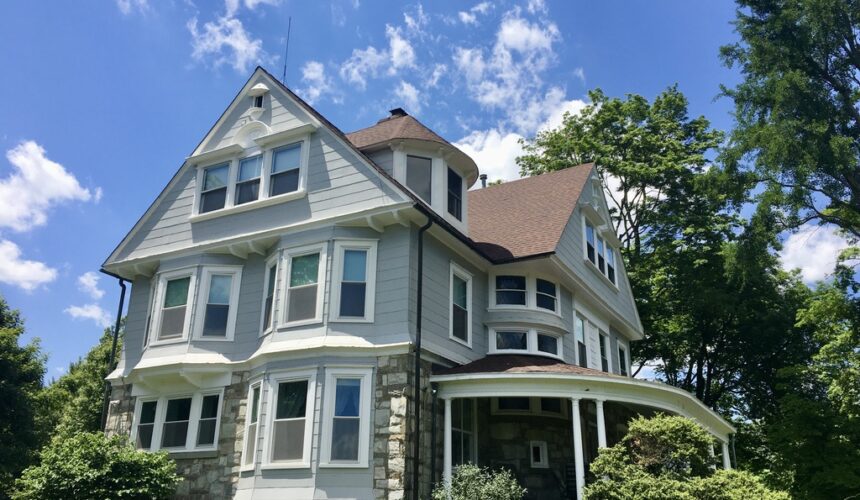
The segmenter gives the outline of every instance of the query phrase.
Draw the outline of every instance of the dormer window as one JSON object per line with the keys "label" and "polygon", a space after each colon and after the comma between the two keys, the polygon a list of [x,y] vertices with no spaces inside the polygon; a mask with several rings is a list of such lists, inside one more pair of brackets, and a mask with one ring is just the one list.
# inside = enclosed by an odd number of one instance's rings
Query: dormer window
{"label": "dormer window", "polygon": [[301,163],[301,153],[302,143],[295,143],[276,150],[273,154],[270,181],[270,196],[275,196],[296,191],[299,185],[299,175]]}
{"label": "dormer window", "polygon": [[585,258],[605,277],[614,285],[617,285],[616,277],[617,273],[616,258],[615,249],[601,237],[599,233],[591,223],[586,219],[584,223],[585,229],[584,233],[585,245]]}
{"label": "dormer window", "polygon": [[262,166],[262,156],[258,155],[253,157],[242,160],[239,165],[239,170],[236,184],[235,199],[235,204],[238,205],[258,200],[259,196],[260,179]]}
{"label": "dormer window", "polygon": [[462,177],[449,167],[448,169],[448,193],[447,208],[448,212],[459,220],[462,220],[462,212],[463,182]]}
{"label": "dormer window", "polygon": [[432,202],[432,160],[429,158],[407,155],[406,170],[406,186],[410,189],[424,201],[430,205]]}
{"label": "dormer window", "polygon": [[204,213],[224,208],[226,202],[227,188],[229,180],[229,164],[223,164],[210,167],[204,170],[199,213]]}

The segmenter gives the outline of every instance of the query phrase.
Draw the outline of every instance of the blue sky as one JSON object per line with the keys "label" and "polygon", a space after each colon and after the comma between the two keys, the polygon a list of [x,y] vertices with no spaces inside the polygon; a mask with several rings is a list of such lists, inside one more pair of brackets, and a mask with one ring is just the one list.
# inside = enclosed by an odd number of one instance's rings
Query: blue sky
{"label": "blue sky", "polygon": [[[371,125],[399,105],[472,155],[492,180],[516,178],[517,139],[558,124],[564,111],[577,111],[585,102],[587,89],[599,87],[612,96],[635,92],[650,98],[675,82],[690,100],[691,115],[705,114],[717,128],[728,130],[732,124],[730,101],[717,98],[720,83],[733,84],[739,76],[719,63],[718,47],[735,39],[730,23],[734,7],[731,2],[515,1],[404,3],[341,0],[305,2],[290,0],[165,1],[145,0],[105,0],[80,2],[3,2],[0,6],[0,96],[0,277],[0,293],[26,317],[27,337],[39,336],[49,357],[48,378],[60,375],[68,364],[86,352],[114,316],[118,294],[117,281],[97,274],[100,264],[140,216],[235,95],[258,63],[280,76],[289,16],[293,19],[286,82],[345,132]],[[804,267],[808,280],[822,277],[841,242],[830,231],[808,228],[793,236],[784,255],[787,265]]]}

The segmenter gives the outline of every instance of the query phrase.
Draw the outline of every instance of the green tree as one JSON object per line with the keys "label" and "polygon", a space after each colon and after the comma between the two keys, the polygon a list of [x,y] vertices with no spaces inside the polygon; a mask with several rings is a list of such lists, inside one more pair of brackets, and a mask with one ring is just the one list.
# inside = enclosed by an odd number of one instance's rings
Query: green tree
{"label": "green tree", "polygon": [[10,309],[4,299],[0,296],[0,402],[0,467],[0,499],[7,495],[16,476],[35,459],[36,451],[40,445],[40,432],[34,422],[39,404],[38,397],[45,371],[45,358],[40,349],[37,338],[24,345],[20,345],[20,340],[24,332],[24,324],[18,311]]}
{"label": "green tree", "polygon": [[12,499],[33,500],[50,498],[63,499],[101,500],[106,498],[159,499],[171,498],[179,481],[175,463],[169,459],[166,452],[153,453],[136,450],[125,438],[117,436],[109,438],[100,432],[58,436],[41,452],[41,464],[26,469],[18,481]]}
{"label": "green tree", "polygon": [[519,485],[512,472],[506,469],[496,470],[496,471],[470,464],[465,464],[456,468],[453,475],[450,488],[440,485],[435,488],[432,494],[432,500],[522,500],[527,490]]}
{"label": "green tree", "polygon": [[726,153],[727,161],[736,162],[751,156],[758,177],[767,187],[761,199],[784,209],[786,227],[794,227],[811,220],[835,224],[856,238],[860,238],[860,81],[860,3],[856,0],[739,0],[735,25],[741,41],[722,48],[721,53],[726,65],[740,68],[744,80],[734,88],[723,91],[735,101],[737,125],[732,135],[732,146]]}
{"label": "green tree", "polygon": [[699,499],[718,500],[739,500],[751,498],[767,500],[788,500],[788,494],[768,489],[757,476],[743,471],[728,471],[717,468],[715,460],[709,453],[714,441],[708,432],[689,419],[676,416],[658,415],[649,419],[640,417],[631,421],[627,433],[620,443],[610,448],[601,449],[597,459],[591,464],[591,471],[597,479],[585,488],[585,497],[589,500],[693,500]]}

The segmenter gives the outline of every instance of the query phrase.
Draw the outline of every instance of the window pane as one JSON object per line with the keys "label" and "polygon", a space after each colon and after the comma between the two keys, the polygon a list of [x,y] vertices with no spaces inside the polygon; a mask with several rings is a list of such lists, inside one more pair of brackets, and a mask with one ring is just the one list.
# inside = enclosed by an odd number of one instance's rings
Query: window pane
{"label": "window pane", "polygon": [[250,410],[251,422],[254,423],[258,421],[259,401],[261,388],[258,386],[253,388],[252,395],[252,406]]}
{"label": "window pane", "polygon": [[164,303],[164,307],[172,307],[184,305],[187,303],[189,285],[190,283],[190,277],[186,277],[178,279],[169,280],[166,287]]}
{"label": "window pane", "polygon": [[154,423],[155,419],[157,401],[150,401],[142,403],[141,407],[140,418],[140,424],[149,424]]}
{"label": "window pane", "polygon": [[316,317],[316,303],[318,286],[316,285],[289,290],[288,307],[288,314],[287,321],[296,321],[310,319]]}
{"label": "window pane", "polygon": [[317,283],[318,277],[319,262],[320,254],[316,253],[292,258],[291,262],[290,281],[290,287],[293,287]]}
{"label": "window pane", "polygon": [[255,201],[259,198],[259,190],[260,182],[258,178],[257,180],[245,182],[238,184],[236,188],[236,199],[235,204],[238,205],[250,202]]}
{"label": "window pane", "polygon": [[504,397],[498,399],[498,410],[529,411],[530,407],[530,402],[528,397]]}
{"label": "window pane", "polygon": [[270,196],[275,196],[286,193],[293,192],[298,190],[299,170],[295,169],[286,172],[273,175],[271,177]]}
{"label": "window pane", "polygon": [[358,459],[358,451],[360,420],[356,418],[334,418],[332,428],[332,437],[331,460],[354,461]]}
{"label": "window pane", "polygon": [[452,462],[454,466],[459,465],[463,463],[463,449],[462,445],[463,437],[463,433],[458,430],[452,430]]}
{"label": "window pane", "polygon": [[556,413],[560,414],[562,410],[561,409],[561,399],[557,398],[541,398],[541,410],[545,412]]}
{"label": "window pane", "polygon": [[200,213],[205,213],[223,208],[225,206],[227,190],[226,187],[206,192],[201,195],[201,202]]}
{"label": "window pane", "polygon": [[272,173],[278,173],[299,168],[301,159],[301,142],[275,151],[273,157]]}
{"label": "window pane", "polygon": [[505,289],[506,290],[526,290],[526,284],[525,277],[521,276],[504,276],[496,276],[496,289],[499,290]]}
{"label": "window pane", "polygon": [[204,171],[203,191],[209,191],[215,189],[227,187],[229,175],[229,165],[226,164],[221,166],[208,168]]}
{"label": "window pane", "polygon": [[250,464],[254,462],[257,442],[257,424],[255,423],[249,426],[248,430],[248,434],[245,442],[244,463],[246,464]]}
{"label": "window pane", "polygon": [[526,296],[525,292],[526,286],[526,281],[524,276],[508,276],[505,275],[496,277],[496,304],[526,305]]}
{"label": "window pane", "polygon": [[462,405],[463,399],[453,399],[451,406],[451,412],[452,428],[457,429],[462,429],[463,412]]}
{"label": "window pane", "polygon": [[137,448],[144,449],[150,449],[151,447],[154,428],[154,424],[139,424],[137,431],[137,439],[136,444]]}
{"label": "window pane", "polygon": [[449,168],[448,171],[448,212],[453,215],[459,220],[462,220],[462,177]]}
{"label": "window pane", "polygon": [[467,281],[454,274],[453,279],[453,303],[463,309],[468,309],[467,298],[467,292],[468,288]]}
{"label": "window pane", "polygon": [[162,320],[159,334],[159,338],[165,338],[182,335],[184,328],[186,308],[185,306],[162,310]]}
{"label": "window pane", "polygon": [[225,337],[227,333],[228,320],[229,314],[229,305],[211,304],[206,305],[203,331],[201,336],[214,337]]}
{"label": "window pane", "polygon": [[274,432],[273,443],[272,460],[277,461],[300,460],[303,458],[305,427],[305,419],[282,421],[274,422],[273,430]]}
{"label": "window pane", "polygon": [[336,383],[335,406],[334,416],[338,417],[359,417],[360,401],[361,379],[338,378]]}
{"label": "window pane", "polygon": [[536,303],[537,307],[553,311],[557,310],[556,309],[556,302],[555,298],[546,295],[540,294],[536,294]]}
{"label": "window pane", "polygon": [[184,447],[186,443],[186,439],[188,427],[188,422],[186,421],[179,422],[165,423],[163,427],[163,434],[161,446],[166,448],[171,447]]}
{"label": "window pane", "polygon": [[259,155],[252,158],[243,159],[240,163],[237,181],[240,182],[249,180],[260,177],[262,162],[262,156]]}
{"label": "window pane", "polygon": [[183,398],[181,399],[175,399],[167,401],[167,408],[165,417],[165,421],[168,422],[184,420],[188,420],[190,416],[191,398]]}
{"label": "window pane", "polygon": [[220,397],[217,395],[208,395],[203,398],[201,410],[201,418],[215,418],[217,415]]}
{"label": "window pane", "polygon": [[216,419],[209,419],[205,420],[201,420],[198,425],[197,445],[200,446],[209,445],[213,445],[215,441],[216,423]]}
{"label": "window pane", "polygon": [[277,276],[277,270],[276,266],[269,267],[266,297],[264,307],[264,328],[270,327],[272,323],[272,315],[274,302],[273,297],[275,288],[275,284]]}
{"label": "window pane", "polygon": [[407,174],[406,185],[413,191],[423,200],[429,204],[432,200],[431,196],[432,176],[432,159],[413,156],[407,156]]}
{"label": "window pane", "polygon": [[300,418],[306,416],[306,405],[308,390],[308,380],[279,383],[276,405],[276,419]]}
{"label": "window pane", "polygon": [[367,250],[344,250],[343,277],[343,281],[354,281],[361,282],[366,281],[366,272]]}
{"label": "window pane", "polygon": [[463,399],[463,416],[462,429],[472,431],[474,422],[473,417],[473,399]]}
{"label": "window pane", "polygon": [[496,348],[500,350],[506,349],[527,350],[527,336],[526,332],[503,332],[496,332]]}
{"label": "window pane", "polygon": [[464,309],[456,305],[452,305],[452,335],[457,338],[464,341],[468,342],[468,331],[467,327],[468,317],[468,312]]}
{"label": "window pane", "polygon": [[584,342],[584,320],[577,316],[574,323],[575,336],[575,340],[580,342]]}
{"label": "window pane", "polygon": [[340,317],[364,317],[365,313],[365,307],[366,283],[341,283]]}
{"label": "window pane", "polygon": [[536,279],[537,292],[555,297],[556,295],[556,286],[554,283],[540,279]]}
{"label": "window pane", "polygon": [[582,342],[577,342],[578,356],[578,362],[579,366],[587,368],[587,356],[586,345]]}
{"label": "window pane", "polygon": [[229,304],[233,277],[230,275],[212,275],[210,282],[208,301],[209,304],[220,304],[225,305]]}
{"label": "window pane", "polygon": [[500,305],[525,305],[526,301],[526,296],[525,292],[509,291],[496,291],[496,303]]}
{"label": "window pane", "polygon": [[602,239],[598,236],[597,241],[598,263],[598,267],[601,272],[605,272],[604,269],[604,243]]}
{"label": "window pane", "polygon": [[538,351],[544,352],[552,354],[558,354],[558,338],[548,335],[538,334],[537,339],[537,344]]}
{"label": "window pane", "polygon": [[587,223],[586,226],[586,238],[587,256],[590,261],[595,262],[594,233],[594,227]]}

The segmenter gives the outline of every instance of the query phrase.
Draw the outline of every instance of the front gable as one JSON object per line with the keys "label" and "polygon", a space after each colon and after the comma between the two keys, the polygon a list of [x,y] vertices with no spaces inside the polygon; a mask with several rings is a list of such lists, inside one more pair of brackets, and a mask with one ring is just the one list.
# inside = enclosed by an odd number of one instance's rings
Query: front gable
{"label": "front gable", "polygon": [[[154,259],[160,255],[196,248],[205,249],[224,241],[262,237],[280,230],[359,212],[370,211],[409,201],[407,196],[366,158],[346,141],[342,134],[265,71],[258,68],[155,201],[103,265],[109,270],[119,263]],[[268,184],[273,152],[282,146],[301,143],[301,165],[297,191],[270,197]],[[229,181],[224,208],[204,213],[201,209],[201,188],[203,184],[203,169],[219,165],[229,165]],[[238,166],[241,159],[260,155],[262,165],[258,199],[244,204],[236,204]]]}

